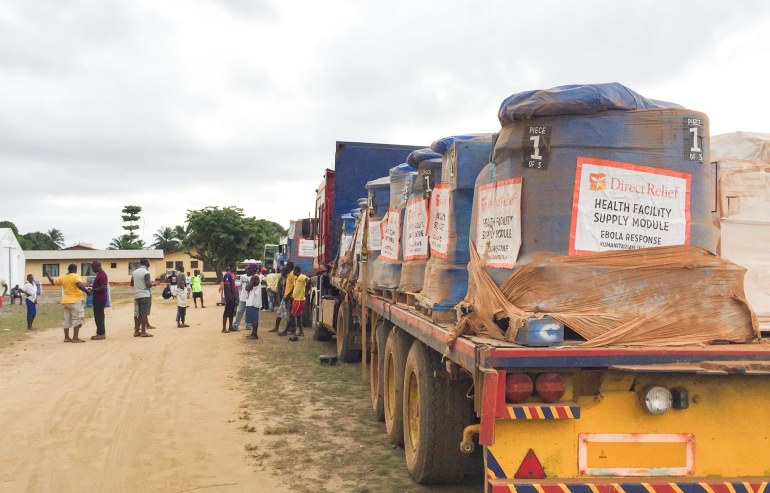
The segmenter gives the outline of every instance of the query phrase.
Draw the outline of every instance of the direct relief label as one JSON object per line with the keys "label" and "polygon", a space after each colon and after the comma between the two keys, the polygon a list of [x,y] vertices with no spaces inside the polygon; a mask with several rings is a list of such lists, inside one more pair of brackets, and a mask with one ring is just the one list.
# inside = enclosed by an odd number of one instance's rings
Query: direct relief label
{"label": "direct relief label", "polygon": [[404,243],[404,260],[426,259],[429,257],[428,230],[428,201],[423,198],[411,199],[407,204],[404,230],[405,234]]}
{"label": "direct relief label", "polygon": [[298,252],[299,257],[307,257],[311,258],[314,257],[315,251],[315,247],[316,245],[314,240],[304,239],[299,239]]}
{"label": "direct relief label", "polygon": [[381,241],[381,251],[380,256],[383,260],[395,262],[399,261],[400,257],[401,223],[401,208],[389,208],[388,212],[380,223]]}
{"label": "direct relief label", "polygon": [[449,184],[443,183],[436,185],[431,197],[429,234],[431,254],[441,258],[447,258],[449,247],[450,217],[451,207],[450,201],[451,195],[449,188]]}
{"label": "direct relief label", "polygon": [[521,199],[522,177],[517,177],[480,186],[477,192],[476,249],[482,258],[486,257],[486,265],[503,268],[512,268],[516,262],[521,244]]}
{"label": "direct relief label", "polygon": [[661,246],[686,245],[690,240],[690,192],[691,174],[625,163],[579,157],[577,162],[576,177],[574,190],[570,240],[570,255],[586,252],[598,252],[614,250],[629,250]]}
{"label": "direct relief label", "polygon": [[367,247],[369,252],[372,253],[382,250],[381,249],[380,221],[376,221],[368,220],[368,238]]}

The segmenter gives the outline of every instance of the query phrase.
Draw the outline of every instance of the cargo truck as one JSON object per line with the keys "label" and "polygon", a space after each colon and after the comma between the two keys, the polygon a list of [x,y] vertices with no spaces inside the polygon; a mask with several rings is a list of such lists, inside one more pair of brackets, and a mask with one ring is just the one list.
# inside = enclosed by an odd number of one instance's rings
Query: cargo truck
{"label": "cargo truck", "polygon": [[[472,219],[470,229],[455,233],[471,240],[467,296],[454,310],[435,312],[414,293],[371,288],[367,281],[368,258],[361,256],[361,274],[353,285],[337,275],[328,279],[339,300],[356,305],[363,370],[368,364],[372,407],[392,443],[404,447],[407,471],[417,484],[458,482],[475,469],[483,469],[483,491],[488,493],[637,492],[762,493],[770,477],[770,423],[765,414],[770,407],[770,347],[761,340],[754,315],[744,300],[741,270],[712,254],[719,234],[711,220],[714,178],[708,163],[706,116],[647,100],[615,85],[588,88],[589,100],[580,100],[581,92],[565,103],[567,115],[559,114],[554,102],[578,85],[549,92],[545,117],[538,114],[537,94],[525,94],[526,120],[505,121],[501,114],[502,131],[496,136],[494,152],[476,180],[473,211],[443,208],[450,222],[463,213]],[[581,194],[595,193],[612,198],[612,176],[621,176],[627,192],[665,190],[684,212],[683,235],[660,248],[618,247],[621,241],[600,243],[608,235],[645,243],[646,235],[621,236],[623,221],[601,230],[580,230],[591,221],[576,224],[591,208],[635,209],[671,216],[676,209],[652,209],[640,195],[639,203],[581,199]],[[608,300],[624,289],[635,296],[636,317],[617,338],[603,343],[586,328],[619,322],[596,315],[598,308],[556,313],[547,303],[576,299],[596,289]],[[659,253],[701,260],[668,263],[661,270],[676,287],[666,291],[656,276],[639,275]],[[457,145],[444,154],[441,185],[450,192],[457,188]],[[519,285],[499,282],[522,270],[534,285],[522,291],[514,304],[505,297]],[[599,262],[578,282],[564,284],[561,275],[592,262]],[[632,179],[666,176],[661,188],[631,185]],[[615,268],[606,259],[621,262],[614,282],[602,286],[602,279]],[[365,242],[368,212],[364,210],[355,234]],[[739,335],[721,338],[722,331],[739,319]],[[730,281],[709,277],[721,269],[732,272]],[[673,334],[651,342],[662,326]],[[594,94],[601,94],[606,107],[595,109]],[[670,185],[678,180],[686,182],[686,194]],[[682,323],[658,323],[663,318],[681,316]],[[344,361],[348,346],[337,344]],[[616,313],[612,301],[603,313]],[[537,276],[552,276],[545,285]],[[448,192],[441,199],[459,200]],[[660,193],[649,201],[660,205]],[[558,289],[547,299],[551,284]],[[506,248],[518,244],[512,255]],[[592,253],[591,240],[600,251]]]}
{"label": "cargo truck", "polygon": [[313,262],[314,273],[311,277],[308,307],[310,311],[314,337],[318,340],[328,340],[336,334],[340,359],[349,362],[360,357],[361,349],[360,330],[358,330],[360,309],[354,299],[345,298],[340,290],[331,284],[329,276],[333,261],[338,255],[342,230],[342,217],[356,207],[359,198],[366,196],[364,185],[374,179],[387,175],[389,169],[405,161],[410,152],[423,146],[352,142],[337,142],[333,169],[326,169],[324,176],[316,192],[315,217],[316,227],[313,234],[317,247]]}

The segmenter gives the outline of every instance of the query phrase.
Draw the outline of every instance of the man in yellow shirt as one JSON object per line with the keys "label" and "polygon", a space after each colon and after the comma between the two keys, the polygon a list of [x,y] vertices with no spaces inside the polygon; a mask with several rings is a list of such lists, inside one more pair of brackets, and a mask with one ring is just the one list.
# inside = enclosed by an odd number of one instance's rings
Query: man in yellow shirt
{"label": "man in yellow shirt", "polygon": [[[86,341],[79,338],[79,330],[82,325],[84,316],[84,310],[82,300],[82,293],[90,294],[89,290],[83,283],[81,278],[77,273],[77,264],[69,264],[67,275],[60,277],[54,280],[47,271],[42,272],[49,280],[52,285],[62,286],[63,292],[61,303],[63,310],[63,318],[64,342],[81,343]],[[73,337],[70,339],[69,328],[73,328]]]}
{"label": "man in yellow shirt", "polygon": [[305,303],[305,296],[307,285],[308,277],[301,273],[301,269],[299,266],[295,266],[293,271],[294,277],[294,284],[292,294],[292,306],[291,315],[294,320],[294,333],[300,336],[304,335],[302,328],[302,319]]}
{"label": "man in yellow shirt", "polygon": [[286,277],[284,292],[284,297],[282,302],[284,305],[287,318],[287,324],[285,330],[278,332],[278,336],[285,336],[288,331],[292,330],[293,322],[293,317],[291,316],[292,304],[293,301],[292,296],[294,287],[295,275],[293,271],[294,270],[294,266],[293,262],[289,261],[284,268],[287,269],[288,273]]}

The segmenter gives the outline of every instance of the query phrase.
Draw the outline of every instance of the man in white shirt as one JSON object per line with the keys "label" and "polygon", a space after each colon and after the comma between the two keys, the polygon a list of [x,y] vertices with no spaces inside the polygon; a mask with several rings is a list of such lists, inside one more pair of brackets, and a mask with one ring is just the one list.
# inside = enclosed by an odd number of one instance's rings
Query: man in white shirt
{"label": "man in white shirt", "polygon": [[22,290],[26,297],[25,301],[27,309],[27,330],[33,330],[32,324],[36,316],[36,306],[38,302],[37,287],[34,282],[34,278],[32,274],[27,275],[27,282],[23,285]]}
{"label": "man in white shirt", "polygon": [[229,329],[235,331],[239,330],[240,324],[243,318],[246,308],[246,303],[248,296],[246,289],[250,279],[250,277],[247,273],[243,273],[240,277],[236,279],[236,287],[238,288],[239,296],[239,302],[232,329]]}
{"label": "man in white shirt", "polygon": [[248,265],[246,271],[249,279],[246,285],[246,290],[248,294],[246,304],[246,322],[247,326],[251,326],[251,333],[246,337],[250,339],[258,339],[258,331],[259,313],[262,306],[262,278],[257,273],[258,268],[257,264],[253,263]]}

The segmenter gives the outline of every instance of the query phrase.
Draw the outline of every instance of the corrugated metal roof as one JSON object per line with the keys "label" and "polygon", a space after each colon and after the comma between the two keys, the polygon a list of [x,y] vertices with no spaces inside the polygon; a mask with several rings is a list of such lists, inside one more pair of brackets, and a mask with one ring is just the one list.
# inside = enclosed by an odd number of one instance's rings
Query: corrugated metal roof
{"label": "corrugated metal roof", "polygon": [[134,259],[139,259],[143,257],[150,259],[164,259],[164,254],[162,250],[25,250],[24,253],[27,260],[86,260],[121,259],[127,260]]}

